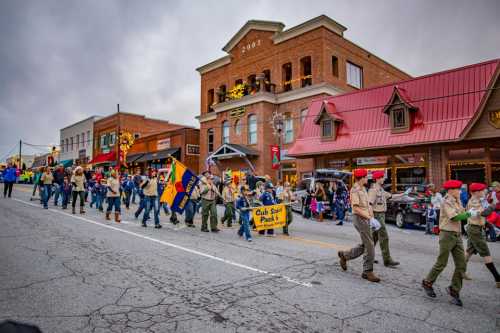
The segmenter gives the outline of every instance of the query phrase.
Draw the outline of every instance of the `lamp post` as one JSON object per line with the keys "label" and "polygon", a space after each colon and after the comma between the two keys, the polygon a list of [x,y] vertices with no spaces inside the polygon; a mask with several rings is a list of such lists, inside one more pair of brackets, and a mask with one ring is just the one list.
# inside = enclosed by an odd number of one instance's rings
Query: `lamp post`
{"label": "lamp post", "polygon": [[283,177],[282,176],[281,156],[282,146],[282,134],[284,123],[284,121],[283,114],[276,111],[273,114],[272,120],[273,132],[275,136],[277,136],[280,155],[280,164],[278,170],[278,179],[281,183]]}

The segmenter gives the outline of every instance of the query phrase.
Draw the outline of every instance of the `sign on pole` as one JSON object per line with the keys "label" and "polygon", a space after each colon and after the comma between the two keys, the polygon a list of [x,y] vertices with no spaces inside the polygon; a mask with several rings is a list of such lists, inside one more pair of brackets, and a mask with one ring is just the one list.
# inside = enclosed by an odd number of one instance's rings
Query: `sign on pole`
{"label": "sign on pole", "polygon": [[271,145],[271,155],[272,165],[272,169],[276,170],[280,168],[280,150],[278,145]]}

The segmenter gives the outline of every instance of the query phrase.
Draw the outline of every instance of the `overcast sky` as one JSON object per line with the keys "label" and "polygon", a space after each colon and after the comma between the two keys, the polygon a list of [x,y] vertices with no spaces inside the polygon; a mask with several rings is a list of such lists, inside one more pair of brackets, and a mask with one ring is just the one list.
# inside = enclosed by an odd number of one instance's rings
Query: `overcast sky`
{"label": "overcast sky", "polygon": [[277,1],[224,1],[160,1],[64,0],[54,1],[0,0],[0,160],[21,140],[38,144],[50,144],[59,142],[59,129],[91,115],[106,115],[115,111],[119,102],[123,111],[137,113],[191,125],[198,125],[194,118],[199,112],[200,91],[199,76],[194,69],[226,54],[221,49],[248,19],[279,20],[289,28],[323,13],[347,27],[345,37],[414,76],[500,57],[500,0],[468,0],[335,1]]}

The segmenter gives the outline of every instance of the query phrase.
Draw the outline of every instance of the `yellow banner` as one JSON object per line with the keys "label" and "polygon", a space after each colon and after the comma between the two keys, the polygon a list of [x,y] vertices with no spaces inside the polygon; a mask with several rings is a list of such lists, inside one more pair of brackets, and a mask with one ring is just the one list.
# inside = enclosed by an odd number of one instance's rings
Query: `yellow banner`
{"label": "yellow banner", "polygon": [[273,229],[282,227],[286,225],[286,212],[285,205],[281,204],[276,205],[257,207],[252,209],[253,218],[257,231],[269,229]]}

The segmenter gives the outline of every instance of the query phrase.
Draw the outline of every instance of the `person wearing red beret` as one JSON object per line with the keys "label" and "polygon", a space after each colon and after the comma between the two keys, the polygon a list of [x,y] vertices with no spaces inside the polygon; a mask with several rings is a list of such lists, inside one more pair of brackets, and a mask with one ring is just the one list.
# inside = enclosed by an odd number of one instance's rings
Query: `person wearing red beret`
{"label": "person wearing red beret", "polygon": [[353,215],[353,224],[360,236],[362,243],[354,247],[347,251],[339,251],[338,254],[341,268],[345,271],[347,270],[347,261],[355,259],[364,254],[363,261],[363,269],[362,278],[372,282],[380,282],[380,279],[373,273],[374,255],[375,253],[372,232],[370,222],[373,218],[373,212],[369,204],[368,195],[365,186],[368,180],[367,175],[367,169],[356,169],[353,173],[355,182],[350,192],[351,203]]}
{"label": "person wearing red beret", "polygon": [[439,254],[435,264],[427,276],[422,282],[422,286],[429,297],[436,297],[433,287],[435,281],[447,265],[450,252],[452,256],[455,266],[455,270],[452,279],[451,284],[446,290],[452,298],[452,303],[459,306],[463,305],[459,295],[462,286],[462,282],[466,268],[464,249],[461,232],[461,221],[466,219],[472,215],[466,211],[460,202],[460,189],[463,182],[456,180],[448,180],[443,184],[443,188],[448,190],[441,208],[439,224],[440,231],[439,238]]}
{"label": "person wearing red beret", "polygon": [[381,226],[379,230],[373,231],[374,246],[376,247],[377,241],[380,240],[380,247],[382,252],[383,262],[386,267],[395,267],[399,265],[399,262],[393,260],[390,254],[389,245],[389,238],[385,223],[385,217],[387,209],[387,200],[391,197],[390,193],[385,191],[382,186],[384,182],[385,175],[385,171],[372,171],[372,177],[375,181],[372,185],[368,192],[369,202],[373,210],[374,218],[378,220]]}
{"label": "person wearing red beret", "polygon": [[494,206],[487,203],[484,199],[484,190],[488,187],[484,184],[480,183],[473,183],[469,186],[469,190],[471,193],[471,197],[468,202],[466,209],[471,215],[468,220],[468,224],[467,228],[468,238],[466,254],[466,264],[472,255],[477,254],[484,258],[485,264],[488,269],[494,277],[496,283],[496,287],[500,289],[500,276],[494,264],[487,244],[483,232],[486,223],[485,218],[494,211]]}

